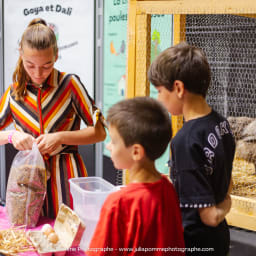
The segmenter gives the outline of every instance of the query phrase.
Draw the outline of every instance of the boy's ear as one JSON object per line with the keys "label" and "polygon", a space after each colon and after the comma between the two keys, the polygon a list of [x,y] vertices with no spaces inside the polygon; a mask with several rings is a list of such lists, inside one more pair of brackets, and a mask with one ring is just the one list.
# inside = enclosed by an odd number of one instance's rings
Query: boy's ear
{"label": "boy's ear", "polygon": [[174,82],[174,86],[173,87],[176,93],[176,95],[179,96],[177,97],[181,99],[184,95],[185,91],[184,83],[183,82],[179,80],[175,80]]}
{"label": "boy's ear", "polygon": [[138,161],[142,159],[145,155],[145,151],[142,145],[138,144],[134,144],[132,147],[132,158],[134,161]]}

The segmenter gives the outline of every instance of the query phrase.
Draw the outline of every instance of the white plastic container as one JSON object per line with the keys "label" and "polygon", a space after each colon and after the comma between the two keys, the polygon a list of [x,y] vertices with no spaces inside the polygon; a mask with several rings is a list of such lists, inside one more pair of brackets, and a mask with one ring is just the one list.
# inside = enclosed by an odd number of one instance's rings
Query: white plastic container
{"label": "white plastic container", "polygon": [[102,178],[98,177],[82,177],[78,178],[73,178],[69,180],[70,184],[70,190],[73,198],[73,202],[74,210],[78,215],[81,219],[85,225],[85,231],[81,240],[80,245],[81,249],[86,250],[88,247],[95,229],[96,225],[97,224],[102,206],[107,196],[112,192],[116,190],[115,186],[108,182]]}

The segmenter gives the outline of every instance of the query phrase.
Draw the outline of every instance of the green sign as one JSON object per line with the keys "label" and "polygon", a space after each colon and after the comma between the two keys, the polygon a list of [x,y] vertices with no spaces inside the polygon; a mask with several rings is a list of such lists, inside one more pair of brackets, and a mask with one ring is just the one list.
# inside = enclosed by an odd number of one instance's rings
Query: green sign
{"label": "green sign", "polygon": [[[128,0],[106,0],[104,3],[104,63],[103,86],[104,84],[103,93],[103,112],[106,117],[107,112],[110,107],[117,102],[125,98],[127,50],[127,26],[128,16],[127,14]],[[152,15],[151,24],[151,61],[163,50],[172,45],[172,15]],[[156,166],[159,171],[168,175],[169,170],[166,164],[169,159],[169,148],[161,158],[156,161]],[[156,98],[157,92],[152,85],[150,88],[150,96]],[[104,148],[104,153],[106,156],[110,156],[109,151]],[[105,141],[105,146],[110,140],[109,135]]]}
{"label": "green sign", "polygon": [[[159,53],[172,45],[173,40],[172,35],[173,35],[172,26],[172,22],[173,16],[171,15],[153,15],[151,19],[151,62],[154,60]],[[170,146],[168,146],[167,149],[163,155],[158,159],[155,162],[157,170],[165,174],[169,174],[169,168],[167,164],[168,161],[170,157]],[[157,98],[157,91],[154,86],[150,85],[150,96],[154,98]]]}

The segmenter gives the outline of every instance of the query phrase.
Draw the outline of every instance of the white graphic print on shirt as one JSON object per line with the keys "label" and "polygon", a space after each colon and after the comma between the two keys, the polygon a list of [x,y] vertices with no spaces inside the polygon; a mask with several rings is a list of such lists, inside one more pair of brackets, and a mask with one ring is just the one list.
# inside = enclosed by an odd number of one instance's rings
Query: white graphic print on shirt
{"label": "white graphic print on shirt", "polygon": [[[214,159],[215,155],[213,151],[207,147],[204,147],[204,153],[210,165],[210,166],[206,165],[204,166],[206,171],[207,175],[212,175],[213,171],[213,169],[211,166],[213,164]],[[220,122],[220,124],[215,126],[215,131],[219,140],[221,140],[223,135],[230,133],[230,131],[228,127],[227,121],[222,121],[224,122]],[[215,149],[218,145],[219,142],[214,133],[210,133],[208,136],[208,142],[213,149]]]}

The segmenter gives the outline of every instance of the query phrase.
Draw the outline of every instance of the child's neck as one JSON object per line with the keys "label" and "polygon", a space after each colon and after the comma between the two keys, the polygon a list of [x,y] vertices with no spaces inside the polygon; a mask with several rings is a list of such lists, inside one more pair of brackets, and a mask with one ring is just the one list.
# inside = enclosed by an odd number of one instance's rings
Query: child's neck
{"label": "child's neck", "polygon": [[146,183],[155,182],[162,178],[161,174],[157,171],[155,167],[154,162],[150,161],[145,161],[147,162],[139,163],[141,162],[134,164],[134,166],[130,169],[129,170],[129,178],[130,182],[128,183]]}
{"label": "child's neck", "polygon": [[186,101],[183,108],[183,114],[185,121],[189,121],[190,120],[199,118],[207,115],[211,112],[211,108],[207,103],[204,97],[196,94],[192,94],[190,93],[187,97]]}

